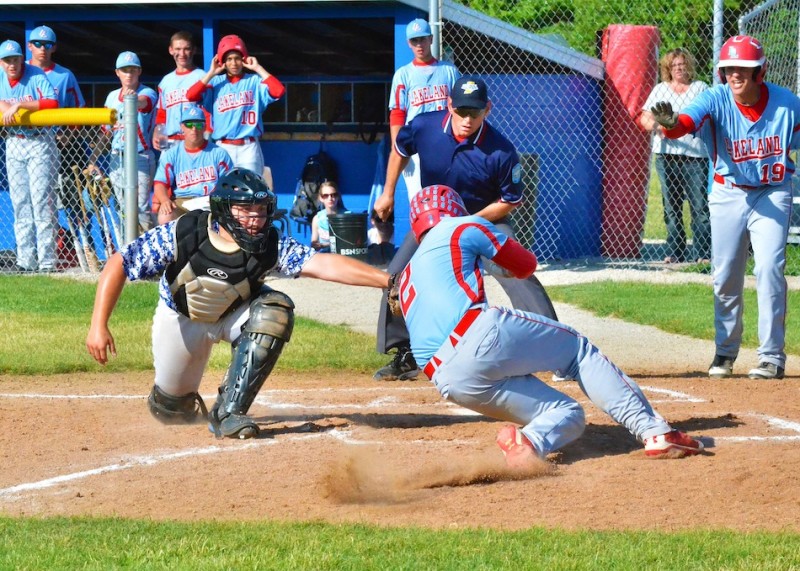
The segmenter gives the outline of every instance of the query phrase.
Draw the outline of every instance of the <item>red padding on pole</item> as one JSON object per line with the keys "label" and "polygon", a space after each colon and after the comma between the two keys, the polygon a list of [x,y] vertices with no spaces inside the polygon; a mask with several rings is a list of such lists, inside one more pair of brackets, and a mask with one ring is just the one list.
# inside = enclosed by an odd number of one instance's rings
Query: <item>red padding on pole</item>
{"label": "red padding on pole", "polygon": [[603,31],[601,59],[606,63],[606,79],[604,93],[604,128],[602,233],[601,238],[602,254],[607,257],[626,258],[639,257],[646,211],[651,147],[649,134],[643,132],[636,121],[649,94],[657,82],[657,62],[660,37],[658,29],[652,26],[612,25]]}

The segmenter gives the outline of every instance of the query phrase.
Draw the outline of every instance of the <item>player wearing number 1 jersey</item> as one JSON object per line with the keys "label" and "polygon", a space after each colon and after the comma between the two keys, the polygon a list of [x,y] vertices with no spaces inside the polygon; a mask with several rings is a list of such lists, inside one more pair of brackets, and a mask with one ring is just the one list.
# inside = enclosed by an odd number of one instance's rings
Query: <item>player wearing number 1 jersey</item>
{"label": "player wearing number 1 jersey", "polygon": [[[238,36],[230,35],[222,38],[218,46],[218,50],[206,75],[188,90],[186,96],[188,101],[199,102],[205,90],[212,90],[212,104],[213,140],[231,156],[235,166],[248,169],[259,174],[263,172],[264,160],[259,141],[263,129],[262,114],[268,105],[283,96],[285,88],[281,82],[264,69],[254,57],[249,55],[245,44]],[[253,72],[247,75],[246,70]]]}
{"label": "player wearing number 1 jersey", "polygon": [[709,376],[719,378],[730,376],[741,344],[744,276],[749,244],[753,249],[758,306],[759,365],[748,373],[754,379],[783,379],[786,357],[784,350],[787,285],[784,273],[786,261],[786,244],[792,204],[792,175],[796,167],[789,155],[790,150],[800,148],[800,99],[789,90],[765,81],[767,63],[761,43],[749,36],[735,36],[726,41],[721,50],[718,67],[722,84],[702,93],[677,116],[668,103],[659,102],[653,108],[654,117],[665,129],[666,137],[676,138],[691,132],[702,139],[713,163],[714,177],[709,199],[712,240],[712,258],[715,305],[716,354],[709,370]]}

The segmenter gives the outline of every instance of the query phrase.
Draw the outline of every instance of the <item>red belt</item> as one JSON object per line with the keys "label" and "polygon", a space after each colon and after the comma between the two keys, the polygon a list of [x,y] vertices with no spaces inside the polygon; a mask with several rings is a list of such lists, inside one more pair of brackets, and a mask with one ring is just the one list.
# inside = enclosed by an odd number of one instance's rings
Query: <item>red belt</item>
{"label": "red belt", "polygon": [[[483,311],[482,309],[474,308],[468,310],[454,328],[448,339],[453,347],[457,346],[463,336],[477,318]],[[434,355],[428,363],[424,367],[423,371],[429,379],[432,379],[434,372],[442,362]]]}
{"label": "red belt", "polygon": [[736,188],[740,188],[746,190],[755,190],[764,187],[762,186],[757,186],[741,185],[732,183],[728,181],[720,175],[714,172],[713,178],[714,182],[724,185],[729,185]]}
{"label": "red belt", "polygon": [[239,146],[243,145],[247,143],[253,142],[257,141],[255,137],[247,137],[240,139],[220,139],[216,140],[217,143],[221,143]]}

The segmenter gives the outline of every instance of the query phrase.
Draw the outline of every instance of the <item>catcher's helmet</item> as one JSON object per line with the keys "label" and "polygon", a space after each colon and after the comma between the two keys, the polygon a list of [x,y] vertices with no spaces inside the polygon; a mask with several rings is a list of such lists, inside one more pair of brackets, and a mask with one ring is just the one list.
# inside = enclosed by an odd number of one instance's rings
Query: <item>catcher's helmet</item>
{"label": "catcher's helmet", "polygon": [[755,68],[753,78],[758,83],[763,82],[767,67],[767,63],[762,44],[756,39],[750,36],[741,35],[729,38],[723,45],[720,51],[719,61],[717,65],[720,80],[724,85],[727,81],[723,69],[726,67],[736,67]]}
{"label": "catcher's helmet", "polygon": [[411,227],[418,243],[424,233],[438,224],[444,217],[458,217],[468,215],[467,210],[461,198],[456,191],[445,185],[433,185],[424,188],[414,196],[410,204],[410,217]]}
{"label": "catcher's helmet", "polygon": [[[263,253],[268,246],[267,235],[276,210],[277,200],[275,196],[262,178],[250,170],[242,168],[235,168],[220,177],[214,190],[209,196],[211,215],[218,223],[229,232],[241,249],[250,253]],[[231,212],[231,206],[236,205],[263,205],[267,206],[267,220],[259,233],[255,235],[249,233],[236,219]]]}
{"label": "catcher's helmet", "polygon": [[217,58],[220,65],[224,64],[224,59],[228,52],[233,51],[237,51],[241,53],[243,60],[246,60],[249,56],[247,49],[242,39],[236,35],[227,35],[221,39],[218,45]]}

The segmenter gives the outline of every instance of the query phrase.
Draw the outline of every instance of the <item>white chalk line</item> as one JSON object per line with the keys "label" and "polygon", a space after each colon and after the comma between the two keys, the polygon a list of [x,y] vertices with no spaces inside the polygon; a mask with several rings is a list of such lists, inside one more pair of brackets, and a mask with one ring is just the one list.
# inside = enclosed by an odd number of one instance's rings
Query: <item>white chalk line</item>
{"label": "white chalk line", "polygon": [[87,470],[62,475],[0,489],[0,499],[16,496],[26,492],[43,490],[94,476],[142,467],[147,467],[184,458],[230,452],[238,452],[270,445],[276,445],[286,441],[298,441],[324,437],[328,437],[350,445],[427,445],[444,443],[448,445],[476,445],[478,441],[461,439],[435,440],[422,439],[394,442],[362,440],[353,439],[348,431],[333,428],[326,431],[312,434],[292,435],[278,439],[267,439],[251,440],[240,445],[222,446],[212,446],[190,449],[158,455],[146,455],[126,457],[120,462]]}

